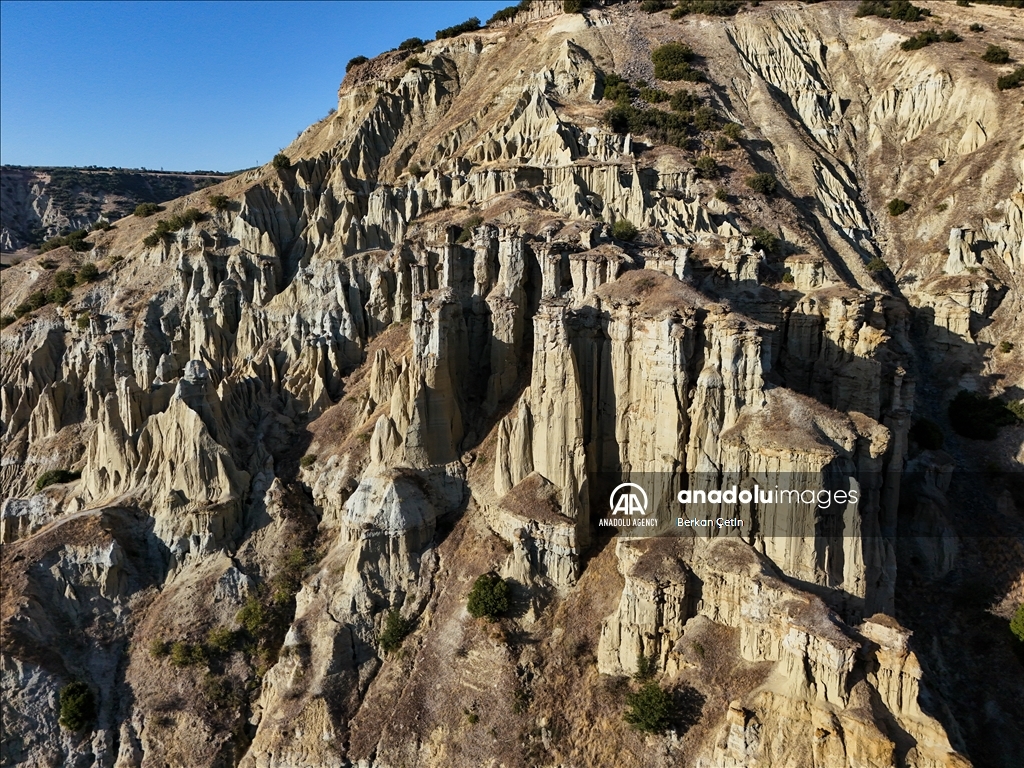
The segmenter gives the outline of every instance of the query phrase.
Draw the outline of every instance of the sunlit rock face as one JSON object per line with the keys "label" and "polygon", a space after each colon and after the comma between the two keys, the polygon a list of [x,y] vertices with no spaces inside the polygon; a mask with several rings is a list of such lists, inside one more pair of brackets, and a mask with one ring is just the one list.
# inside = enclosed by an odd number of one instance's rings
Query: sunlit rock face
{"label": "sunlit rock face", "polygon": [[[959,462],[1019,459],[1019,430],[1011,450],[918,445],[910,429],[923,416],[937,420],[958,388],[1021,387],[1019,355],[996,352],[998,341],[1023,338],[1019,300],[1024,257],[1024,163],[1015,95],[997,90],[990,70],[952,60],[938,46],[907,53],[899,45],[916,26],[866,16],[843,4],[763,4],[730,17],[641,12],[635,3],[599,3],[577,15],[541,0],[508,21],[426,45],[423,53],[387,52],[348,71],[335,110],[285,149],[290,166],[253,169],[210,190],[230,200],[218,211],[201,192],[173,201],[158,217],[121,219],[83,255],[62,248],[3,271],[2,314],[53,287],[54,271],[97,262],[101,277],[75,288],[67,304],[38,307],[3,328],[0,391],[4,765],[201,766],[620,765],[953,767],[968,766],[984,732],[956,698],[975,668],[946,656],[906,597],[967,567],[952,474]],[[757,510],[756,529],[612,539],[595,524],[606,479],[660,478],[653,504],[670,504],[677,489],[718,487],[740,477],[817,488],[841,477],[861,500],[829,512]],[[679,146],[608,126],[605,84],[613,71],[635,84],[634,107],[672,110],[636,84],[695,94],[718,122],[742,125],[738,140],[695,127]],[[680,714],[660,736],[640,737],[622,719],[631,676],[641,670],[676,696]],[[707,83],[657,81],[650,51],[673,39],[692,46]],[[465,601],[475,579],[491,571],[508,581],[511,606],[499,622],[471,618]],[[59,690],[76,679],[91,688],[95,712],[80,734],[59,725]],[[930,3],[950,28],[1016,24],[1007,9]],[[1008,727],[991,755],[1017,754],[1007,700],[993,696],[984,716]],[[153,242],[154,223],[193,206],[205,217]],[[752,192],[744,179],[771,171],[779,180],[775,196]],[[889,217],[886,201],[914,197],[906,214]],[[938,683],[941,665],[966,669],[956,683]],[[1020,513],[1008,491],[998,507],[1008,522]],[[1011,571],[1020,552],[998,555]],[[713,156],[717,178],[697,163]]]}

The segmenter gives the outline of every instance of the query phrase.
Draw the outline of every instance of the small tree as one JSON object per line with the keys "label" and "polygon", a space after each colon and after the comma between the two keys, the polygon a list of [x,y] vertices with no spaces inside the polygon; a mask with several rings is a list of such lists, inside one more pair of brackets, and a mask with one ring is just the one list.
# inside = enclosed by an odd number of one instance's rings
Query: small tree
{"label": "small tree", "polygon": [[779,239],[774,233],[767,229],[762,227],[753,227],[750,232],[750,235],[753,239],[756,246],[766,253],[772,253],[778,248]]}
{"label": "small tree", "polygon": [[652,59],[656,78],[669,81],[692,80],[695,72],[689,63],[695,56],[694,52],[688,45],[678,42],[670,42],[655,49],[652,53]]}
{"label": "small tree", "polygon": [[1024,602],[1017,609],[1010,623],[1010,628],[1013,634],[1022,642],[1024,642]]}
{"label": "small tree", "polygon": [[388,613],[383,630],[379,639],[379,648],[386,653],[391,653],[400,647],[404,639],[412,630],[412,622],[402,617],[400,611],[392,608]]}
{"label": "small tree", "polygon": [[273,168],[280,170],[288,170],[291,166],[291,162],[287,155],[282,152],[275,155],[272,161]]}
{"label": "small tree", "polygon": [[92,691],[86,684],[80,681],[76,681],[68,684],[59,691],[59,724],[68,730],[75,732],[81,731],[95,719],[95,703]]}
{"label": "small tree", "polygon": [[494,621],[509,610],[510,605],[509,588],[507,583],[494,572],[480,575],[476,580],[469,594],[467,607],[470,614],[475,618],[486,618],[490,621]]}
{"label": "small tree", "polygon": [[986,62],[994,64],[1003,64],[1008,63],[1010,59],[1008,49],[990,43],[981,57]]}
{"label": "small tree", "polygon": [[60,270],[54,274],[55,283],[58,287],[65,288],[70,288],[74,286],[76,281],[75,274],[69,270]]}
{"label": "small tree", "polygon": [[611,231],[612,236],[619,240],[626,241],[632,241],[638,233],[636,226],[627,219],[621,218],[616,220],[612,226]]}
{"label": "small tree", "polygon": [[730,140],[737,141],[742,137],[742,126],[736,123],[730,122],[724,125],[721,132]]}
{"label": "small tree", "polygon": [[628,695],[626,700],[629,708],[624,715],[624,720],[638,730],[650,733],[659,733],[665,730],[670,723],[670,717],[672,706],[671,696],[656,683],[652,681],[646,683],[637,691]]}
{"label": "small tree", "polygon": [[874,257],[867,263],[866,268],[869,273],[875,274],[879,274],[886,271],[887,265],[884,260],[877,256]]}
{"label": "small tree", "polygon": [[369,60],[366,56],[360,55],[355,57],[354,57],[348,61],[345,71],[348,72],[353,68],[367,62]]}
{"label": "small tree", "polygon": [[170,652],[170,643],[158,638],[155,638],[149,644],[148,649],[151,657],[158,659],[167,657]]}
{"label": "small tree", "polygon": [[704,178],[715,178],[718,174],[718,166],[714,158],[709,155],[704,155],[697,160],[695,164],[697,170],[700,176]]}
{"label": "small tree", "polygon": [[746,178],[746,185],[754,191],[768,196],[773,195],[776,191],[778,183],[775,175],[771,173],[759,173]]}
{"label": "small tree", "polygon": [[422,51],[424,46],[424,41],[417,37],[412,37],[404,41],[398,46],[398,50],[403,51]]}
{"label": "small tree", "polygon": [[52,303],[59,305],[63,305],[67,303],[72,296],[71,292],[66,288],[58,286],[51,290],[47,295],[48,300]]}
{"label": "small tree", "polygon": [[223,194],[213,194],[209,196],[208,200],[211,206],[217,211],[223,211],[228,210],[230,202],[228,197]]}
{"label": "small tree", "polygon": [[76,282],[81,285],[91,282],[97,279],[99,275],[99,271],[95,264],[91,262],[85,262],[78,270],[76,277]]}
{"label": "small tree", "polygon": [[154,203],[147,202],[137,205],[134,211],[134,215],[138,217],[144,218],[154,214],[162,210],[162,207]]}
{"label": "small tree", "polygon": [[581,13],[583,8],[583,0],[563,0],[563,12],[568,14]]}
{"label": "small tree", "polygon": [[892,217],[896,217],[901,215],[910,208],[910,204],[907,202],[897,197],[890,200],[887,205],[888,214]]}

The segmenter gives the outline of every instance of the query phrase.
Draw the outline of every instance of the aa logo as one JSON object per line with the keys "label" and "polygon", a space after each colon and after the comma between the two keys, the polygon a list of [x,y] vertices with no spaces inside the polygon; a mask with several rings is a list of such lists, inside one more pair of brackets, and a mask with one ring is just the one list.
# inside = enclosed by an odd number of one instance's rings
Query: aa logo
{"label": "aa logo", "polygon": [[648,502],[646,493],[643,488],[634,483],[622,483],[611,492],[610,499],[611,514],[631,516],[636,513],[646,515]]}

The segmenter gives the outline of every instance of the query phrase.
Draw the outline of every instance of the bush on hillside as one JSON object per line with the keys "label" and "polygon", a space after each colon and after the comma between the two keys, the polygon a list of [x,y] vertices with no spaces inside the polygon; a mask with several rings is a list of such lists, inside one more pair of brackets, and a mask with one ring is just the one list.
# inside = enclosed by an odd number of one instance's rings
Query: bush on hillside
{"label": "bush on hillside", "polygon": [[615,73],[608,73],[603,76],[603,80],[602,99],[612,101],[623,104],[629,104],[631,94],[629,83]]}
{"label": "bush on hillside", "polygon": [[471,18],[457,25],[436,31],[436,39],[439,40],[452,38],[467,32],[471,32],[480,29],[481,25],[479,18],[475,17]]}
{"label": "bush on hillside", "polygon": [[583,9],[584,4],[583,0],[563,0],[562,6],[563,8],[563,12],[569,14],[581,13]]}
{"label": "bush on hillside", "polygon": [[653,681],[645,683],[638,691],[629,694],[626,699],[628,709],[624,715],[625,721],[640,731],[650,733],[661,733],[669,726],[672,707],[671,696]]}
{"label": "bush on hillside", "polygon": [[678,42],[671,42],[656,48],[651,55],[655,70],[655,77],[662,80],[671,81],[698,81],[703,80],[703,74],[691,67],[690,62],[695,55],[692,49],[685,44]]}
{"label": "bush on hillside", "polygon": [[76,681],[63,686],[59,693],[59,724],[66,729],[73,732],[81,731],[95,719],[95,700],[91,690],[84,682]]}
{"label": "bush on hillside", "polygon": [[909,209],[910,205],[908,202],[897,197],[890,200],[887,204],[887,208],[888,212],[891,217],[897,217],[901,215]]}
{"label": "bush on hillside", "polygon": [[875,256],[869,261],[866,266],[867,271],[872,274],[879,274],[885,272],[887,269],[887,265],[885,261],[879,257]]}
{"label": "bush on hillside", "polygon": [[63,305],[67,303],[73,295],[67,288],[57,286],[47,293],[48,302],[58,305]]}
{"label": "bush on hillside", "polygon": [[776,176],[771,173],[759,173],[748,177],[745,182],[748,187],[758,193],[770,196],[776,192],[778,184]]}
{"label": "bush on hillside", "polygon": [[1011,632],[1022,642],[1024,642],[1024,602],[1017,609],[1010,623]]}
{"label": "bush on hillside", "polygon": [[678,19],[692,13],[727,17],[736,15],[744,4],[743,0],[680,0],[670,15],[672,19]]}
{"label": "bush on hillside", "polygon": [[35,486],[36,490],[40,491],[51,485],[68,483],[81,478],[81,472],[62,469],[45,471],[37,480]]}
{"label": "bush on hillside", "polygon": [[696,161],[695,166],[698,173],[701,177],[710,179],[718,176],[718,166],[714,158],[709,155],[704,155]]}
{"label": "bush on hillside", "polygon": [[520,12],[528,10],[531,4],[531,0],[522,0],[518,4],[501,9],[493,14],[487,21],[487,26],[500,22],[513,20]]}
{"label": "bush on hillside", "polygon": [[99,276],[99,270],[93,262],[85,262],[78,268],[76,275],[76,284],[82,285],[96,280]]}
{"label": "bush on hillside", "polygon": [[141,218],[147,217],[163,210],[162,207],[154,203],[147,203],[149,202],[137,205],[134,211],[134,215]]}
{"label": "bush on hillside", "polygon": [[624,241],[632,241],[638,233],[637,227],[627,219],[621,218],[615,221],[611,228],[611,233],[614,238]]}
{"label": "bush on hillside", "polygon": [[2,315],[0,318],[0,329],[5,328],[15,322],[16,318],[12,315]]}
{"label": "bush on hillside", "polygon": [[669,93],[663,90],[649,87],[640,88],[639,96],[645,101],[649,103],[662,103],[669,100],[671,97]]}
{"label": "bush on hillside", "polygon": [[86,241],[87,231],[83,229],[73,231],[67,235],[50,238],[41,245],[39,251],[43,253],[65,246],[76,252],[84,252],[92,249],[92,244]]}
{"label": "bush on hillside", "polygon": [[915,22],[932,15],[928,9],[916,6],[907,0],[890,0],[870,1],[866,0],[860,3],[855,13],[857,17],[873,16],[903,21]]}
{"label": "bush on hillside", "polygon": [[381,633],[379,640],[379,648],[386,653],[391,653],[400,647],[404,638],[413,630],[413,623],[402,617],[400,611],[393,608],[387,615],[384,628]]}
{"label": "bush on hillside", "polygon": [[766,254],[775,252],[779,243],[779,238],[771,231],[763,227],[753,227],[750,232],[750,235],[753,239],[756,246],[762,250]]}
{"label": "bush on hillside", "polygon": [[348,72],[355,67],[360,65],[369,61],[368,57],[362,55],[358,55],[349,60],[346,65],[345,71]]}
{"label": "bush on hillside", "polygon": [[272,164],[273,168],[280,170],[288,170],[291,166],[291,162],[287,155],[283,153],[278,153],[273,157]]}
{"label": "bush on hillside", "polygon": [[475,618],[486,618],[490,621],[494,621],[509,610],[510,606],[509,588],[504,579],[492,572],[478,576],[468,596],[467,610]]}
{"label": "bush on hillside", "polygon": [[999,77],[997,80],[997,86],[999,90],[1003,90],[1014,89],[1020,87],[1024,84],[1024,66],[1016,68],[1013,73]]}
{"label": "bush on hillside", "polygon": [[414,51],[418,52],[422,51],[425,43],[426,42],[417,37],[412,37],[402,42],[398,47],[398,51]]}
{"label": "bush on hillside", "polygon": [[209,196],[208,201],[213,209],[217,211],[224,211],[228,209],[230,205],[229,198],[223,194],[213,194]]}
{"label": "bush on hillside", "polygon": [[993,44],[989,44],[984,52],[981,56],[982,60],[994,64],[1003,64],[1008,63],[1010,59],[1008,49]]}

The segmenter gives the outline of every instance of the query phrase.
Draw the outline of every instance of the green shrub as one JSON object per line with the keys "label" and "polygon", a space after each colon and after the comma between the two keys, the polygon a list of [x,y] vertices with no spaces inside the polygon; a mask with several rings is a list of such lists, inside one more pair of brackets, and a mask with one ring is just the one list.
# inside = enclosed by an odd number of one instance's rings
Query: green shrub
{"label": "green shrub", "polygon": [[406,59],[404,64],[407,71],[414,68],[418,68],[424,66],[418,58],[414,57],[409,57],[411,58]]}
{"label": "green shrub", "polygon": [[734,16],[744,4],[742,0],[681,0],[671,13],[671,19],[678,19],[692,13],[721,16]]}
{"label": "green shrub", "polygon": [[1000,427],[1013,425],[1019,423],[1021,419],[1013,408],[997,398],[988,398],[979,394],[961,390],[948,407],[948,414],[952,427],[959,434],[970,439],[991,440],[996,439]]}
{"label": "green shrub", "polygon": [[731,148],[732,145],[726,137],[722,136],[717,136],[715,142],[715,150],[719,152],[724,152]]}
{"label": "green shrub", "polygon": [[476,16],[471,18],[457,25],[443,29],[437,30],[436,35],[437,40],[453,38],[466,32],[471,32],[480,29],[481,25],[480,21]]}
{"label": "green shrub", "polygon": [[163,210],[162,207],[154,203],[142,203],[137,205],[134,211],[134,215],[138,217],[144,218],[154,214]]}
{"label": "green shrub", "polygon": [[413,37],[404,41],[398,46],[398,50],[403,51],[422,51],[424,47],[425,41],[417,37]]}
{"label": "green shrub", "polygon": [[664,0],[642,0],[640,7],[641,11],[651,14],[661,11],[667,6]]}
{"label": "green shrub", "polygon": [[1022,642],[1024,642],[1024,602],[1018,606],[1010,623],[1011,632]]}
{"label": "green shrub", "polygon": [[312,454],[308,454],[301,457],[299,461],[300,466],[304,469],[307,469],[313,466],[316,462],[317,456]]}
{"label": "green shrub", "polygon": [[143,244],[147,247],[153,247],[157,245],[162,239],[160,235],[154,232],[150,233],[143,238]]}
{"label": "green shrub", "polygon": [[794,284],[795,280],[791,270],[787,269],[783,272],[781,280],[783,284]]}
{"label": "green shrub", "polygon": [[15,307],[13,311],[15,318],[19,319],[30,313],[32,311],[32,307],[27,303],[23,302]]}
{"label": "green shrub", "polygon": [[499,22],[513,20],[520,12],[528,10],[531,4],[531,0],[522,0],[516,5],[507,7],[496,12],[488,19],[487,24],[489,26]]}
{"label": "green shrub", "polygon": [[81,472],[62,469],[45,471],[37,480],[35,486],[36,490],[40,491],[51,485],[68,483],[81,478]]}
{"label": "green shrub", "polygon": [[91,231],[108,231],[113,228],[111,223],[108,220],[100,218],[91,227]]}
{"label": "green shrub", "polygon": [[353,68],[369,61],[367,57],[362,55],[358,55],[349,60],[347,64],[345,69],[346,73],[350,71]]}
{"label": "green shrub", "polygon": [[291,166],[291,162],[287,155],[282,152],[275,155],[272,161],[272,167],[279,170],[288,170]]}
{"label": "green shrub", "polygon": [[962,42],[963,38],[954,31],[952,30],[945,30],[939,34],[939,41],[946,43],[955,43]]}
{"label": "green shrub", "polygon": [[728,192],[723,188],[718,188],[714,194],[715,199],[724,202],[728,202],[730,197]]}
{"label": "green shrub", "polygon": [[1009,354],[1014,348],[1014,344],[1008,340],[1004,340],[999,343],[998,347],[998,351],[1003,354]]}
{"label": "green shrub", "polygon": [[477,578],[469,594],[467,607],[470,614],[475,618],[480,618],[484,617],[493,622],[510,609],[509,586],[499,575],[493,573],[484,574]]}
{"label": "green shrub", "polygon": [[859,17],[872,16],[897,20],[915,22],[931,15],[929,10],[914,5],[906,0],[882,0],[874,2],[865,1],[860,3],[856,11],[855,15]]}
{"label": "green shrub", "polygon": [[152,640],[149,644],[148,648],[150,656],[156,659],[165,658],[170,654],[171,644],[161,639],[157,638]]}
{"label": "green shrub", "polygon": [[692,68],[689,62],[694,58],[694,52],[688,45],[678,42],[671,42],[656,48],[652,54],[656,77],[663,80],[672,81],[699,81],[703,79],[703,74]]}
{"label": "green shrub", "polygon": [[86,331],[89,327],[91,314],[88,312],[84,312],[78,316],[76,320],[76,324],[79,330]]}
{"label": "green shrub", "polygon": [[76,681],[63,686],[59,693],[59,722],[61,726],[70,731],[75,732],[81,731],[95,719],[95,700],[91,690],[84,682]]}
{"label": "green shrub", "polygon": [[235,632],[226,627],[218,627],[211,630],[207,636],[206,646],[212,652],[218,654],[229,654],[234,648],[236,639]]}
{"label": "green shrub", "polygon": [[984,27],[978,23],[973,23],[968,27],[971,32],[979,33],[984,31]]}
{"label": "green shrub", "polygon": [[15,322],[16,318],[12,315],[2,315],[0,318],[0,329],[5,328]]}
{"label": "green shrub", "polygon": [[925,30],[916,35],[909,38],[901,43],[901,49],[905,51],[919,50],[941,40],[939,36],[934,30]]}
{"label": "green shrub", "polygon": [[483,217],[479,215],[473,215],[466,220],[463,224],[462,230],[456,240],[456,243],[463,244],[470,241],[474,229],[480,226],[483,222]]}
{"label": "green shrub", "polygon": [[76,252],[86,252],[92,248],[92,244],[83,239],[89,234],[83,229],[73,231],[67,235],[52,238],[44,242],[40,248],[40,253],[44,253],[65,246]]}
{"label": "green shrub", "polygon": [[887,269],[887,265],[885,261],[879,257],[874,257],[867,263],[866,268],[869,273],[875,274],[884,273]]}
{"label": "green shrub", "polygon": [[655,733],[661,733],[669,726],[672,707],[671,697],[656,682],[647,682],[637,691],[628,695],[626,701],[629,708],[624,715],[625,721],[641,732]]}
{"label": "green shrub", "polygon": [[54,275],[55,282],[58,287],[65,288],[70,288],[74,286],[76,282],[75,273],[69,270],[59,270]]}
{"label": "green shrub", "polygon": [[710,179],[718,176],[718,166],[714,158],[709,155],[705,155],[697,159],[695,165],[696,169],[701,177]]}
{"label": "green shrub", "polygon": [[646,136],[656,142],[673,145],[685,149],[689,144],[689,137],[692,132],[692,115],[687,114],[669,113],[656,108],[638,109],[628,104],[619,103],[605,114],[605,120],[611,129],[618,133],[630,133]]}
{"label": "green shrub", "polygon": [[562,6],[563,8],[563,12],[569,14],[581,13],[583,9],[583,0],[563,0]]}
{"label": "green shrub", "polygon": [[1002,47],[994,44],[989,44],[984,52],[981,56],[982,60],[994,64],[1003,64],[1008,63],[1010,59],[1008,49]]}
{"label": "green shrub", "polygon": [[897,197],[890,200],[887,205],[888,214],[892,217],[896,217],[901,215],[910,208],[910,204],[904,200]]}
{"label": "green shrub", "polygon": [[66,288],[57,286],[47,293],[47,297],[48,301],[53,304],[62,305],[66,304],[72,297],[72,293]]}
{"label": "green shrub", "polygon": [[640,97],[649,103],[662,103],[669,100],[671,98],[670,94],[663,90],[649,87],[640,88]]}
{"label": "green shrub", "polygon": [[759,173],[748,177],[745,182],[748,187],[756,192],[770,196],[776,192],[778,182],[774,174],[770,173]]}
{"label": "green shrub", "polygon": [[614,238],[624,241],[632,241],[638,233],[636,226],[628,220],[623,218],[619,218],[613,224],[611,228],[611,233]]}
{"label": "green shrub", "polygon": [[258,636],[261,631],[270,623],[271,617],[270,612],[256,596],[250,596],[246,602],[236,615],[236,619],[242,627],[254,636]]}
{"label": "green shrub", "polygon": [[750,235],[754,241],[756,246],[766,253],[773,253],[777,249],[779,242],[779,238],[768,229],[759,226],[751,228]]}
{"label": "green shrub", "polygon": [[632,677],[639,682],[647,682],[653,678],[656,670],[653,656],[640,655],[637,660],[637,670]]}
{"label": "green shrub", "polygon": [[628,104],[630,100],[631,94],[629,83],[614,73],[607,73],[603,78],[602,99],[624,104]]}
{"label": "green shrub", "polygon": [[944,436],[940,427],[934,422],[928,419],[922,418],[914,423],[910,430],[909,435],[912,440],[921,448],[925,450],[938,450],[942,448],[944,441]]}
{"label": "green shrub", "polygon": [[82,285],[96,280],[99,276],[99,271],[95,264],[91,262],[84,262],[79,268],[76,275],[76,283]]}
{"label": "green shrub", "polygon": [[224,211],[228,209],[230,204],[229,198],[223,194],[213,194],[209,196],[208,201],[212,208],[217,211]]}
{"label": "green shrub", "polygon": [[742,126],[736,123],[728,122],[722,128],[722,132],[725,137],[734,141],[738,141],[742,135]]}
{"label": "green shrub", "polygon": [[1015,69],[1013,73],[999,77],[997,80],[997,86],[999,90],[1006,90],[1018,88],[1024,83],[1024,65]]}
{"label": "green shrub", "polygon": [[170,654],[170,661],[173,666],[180,667],[184,667],[202,664],[206,662],[206,654],[204,648],[200,645],[195,645],[181,641],[177,641],[171,645]]}
{"label": "green shrub", "polygon": [[711,107],[707,106],[700,106],[693,114],[693,123],[695,128],[701,132],[718,130],[719,125],[717,119],[717,115]]}
{"label": "green shrub", "polygon": [[386,653],[391,653],[400,647],[404,639],[413,629],[412,622],[402,617],[400,611],[392,608],[388,613],[383,630],[379,639],[379,648]]}
{"label": "green shrub", "polygon": [[28,304],[32,310],[40,309],[48,303],[48,299],[45,292],[40,290],[32,293],[28,298]]}
{"label": "green shrub", "polygon": [[702,98],[693,92],[684,90],[673,94],[670,101],[670,106],[672,110],[683,113],[696,111],[702,105]]}

